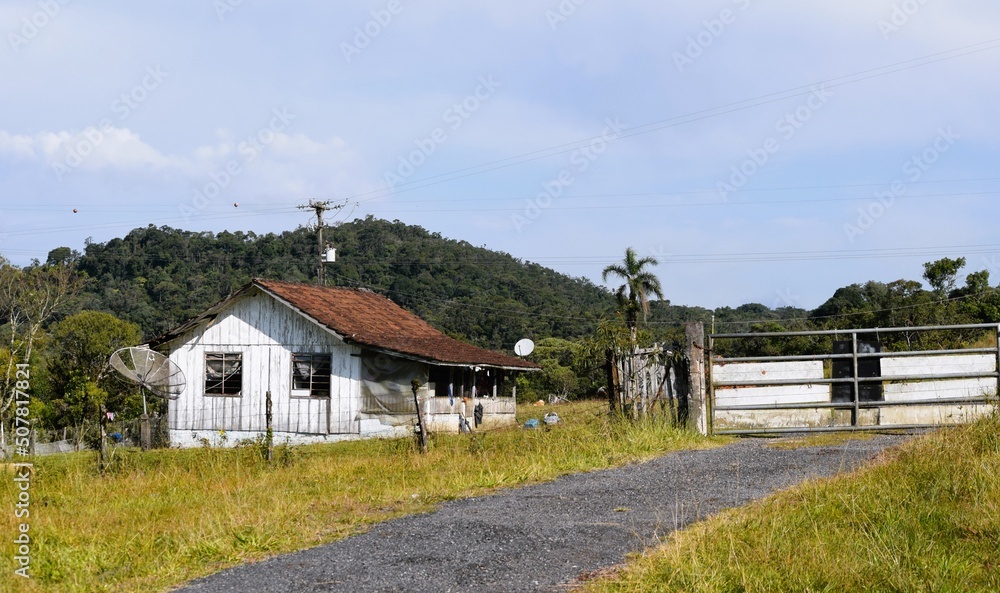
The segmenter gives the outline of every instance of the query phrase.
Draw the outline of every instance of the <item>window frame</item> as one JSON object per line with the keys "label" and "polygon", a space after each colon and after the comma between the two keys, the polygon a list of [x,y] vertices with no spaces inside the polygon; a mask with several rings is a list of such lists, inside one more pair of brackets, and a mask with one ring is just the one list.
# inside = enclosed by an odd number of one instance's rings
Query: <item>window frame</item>
{"label": "window frame", "polygon": [[[332,353],[326,352],[291,352],[290,357],[290,396],[294,398],[315,399],[329,399],[332,394]],[[296,380],[304,378],[297,373],[297,363],[308,363],[310,371],[308,378],[309,387],[301,387],[301,382]],[[325,373],[317,373],[317,369],[323,370],[325,365]]]}
{"label": "window frame", "polygon": [[[204,376],[203,393],[204,397],[223,398],[241,398],[244,390],[243,377],[243,371],[244,367],[243,352],[206,352],[204,354]],[[210,376],[210,362],[220,361],[222,365],[222,380],[213,380]],[[238,369],[226,378],[227,363],[238,363]],[[231,387],[238,379],[239,389],[235,392],[227,392],[227,383]],[[221,393],[210,388],[213,383],[221,388]]]}

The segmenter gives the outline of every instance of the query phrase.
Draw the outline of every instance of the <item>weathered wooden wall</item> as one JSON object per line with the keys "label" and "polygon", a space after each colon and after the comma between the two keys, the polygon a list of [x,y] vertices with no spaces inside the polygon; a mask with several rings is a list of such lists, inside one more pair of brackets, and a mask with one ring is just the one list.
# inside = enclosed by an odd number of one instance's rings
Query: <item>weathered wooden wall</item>
{"label": "weathered wooden wall", "polygon": [[[265,431],[266,392],[272,392],[273,431],[306,434],[350,434],[359,432],[357,414],[360,398],[358,348],[343,343],[329,332],[267,295],[256,292],[234,302],[209,324],[200,326],[176,341],[182,345],[170,354],[171,359],[182,368],[187,379],[187,388],[178,400],[170,402],[170,430],[213,431]],[[291,357],[293,353],[331,353],[331,398],[291,397]],[[242,353],[243,369],[242,393],[239,397],[205,396],[205,353]]]}

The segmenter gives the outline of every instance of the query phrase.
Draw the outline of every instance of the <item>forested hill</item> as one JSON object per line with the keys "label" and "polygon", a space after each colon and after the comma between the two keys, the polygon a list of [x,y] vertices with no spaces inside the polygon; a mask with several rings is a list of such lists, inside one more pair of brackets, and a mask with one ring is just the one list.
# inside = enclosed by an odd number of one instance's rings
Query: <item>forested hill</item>
{"label": "forested hill", "polygon": [[[577,337],[593,333],[598,318],[614,308],[614,298],[605,290],[584,279],[573,278],[505,254],[448,239],[417,226],[369,218],[326,229],[324,239],[337,247],[337,262],[326,266],[328,284],[368,287],[387,296],[444,331],[487,347],[509,349],[520,337]],[[254,277],[303,282],[314,282],[317,257],[315,232],[303,228],[278,234],[259,235],[241,232],[201,233],[151,226],[134,230],[123,238],[87,245],[82,255],[64,247],[51,251],[49,260],[72,262],[90,278],[77,308],[104,310],[138,324],[148,339],[196,315]]]}
{"label": "forested hill", "polygon": [[[368,217],[325,230],[325,240],[337,247],[337,261],[326,266],[328,284],[369,288],[385,295],[447,333],[493,349],[510,349],[520,337],[575,339],[593,335],[598,320],[616,309],[613,294],[585,279],[574,278],[505,254],[446,238],[417,226]],[[87,243],[83,255],[65,246],[50,251],[47,264],[72,264],[88,278],[82,293],[61,317],[86,309],[109,312],[139,325],[147,340],[193,317],[254,277],[314,283],[317,261],[315,232],[304,228],[277,234],[192,232],[151,225],[105,243]],[[682,323],[700,320],[723,331],[906,326],[1000,321],[1000,289],[991,287],[989,271],[972,272],[961,282],[965,259],[944,259],[925,265],[930,291],[914,280],[854,284],[840,289],[815,312],[791,307],[775,308],[752,303],[733,308],[682,307],[654,300],[645,328],[647,339],[670,343],[682,339]],[[661,278],[668,293],[670,278]]]}

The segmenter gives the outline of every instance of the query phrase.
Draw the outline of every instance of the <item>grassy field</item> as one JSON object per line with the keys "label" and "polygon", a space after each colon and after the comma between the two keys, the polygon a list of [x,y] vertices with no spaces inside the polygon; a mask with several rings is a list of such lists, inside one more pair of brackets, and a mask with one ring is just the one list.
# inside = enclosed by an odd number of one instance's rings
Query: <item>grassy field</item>
{"label": "grassy field", "polygon": [[[14,517],[18,493],[11,468],[0,466],[0,500],[0,591],[158,591],[242,562],[333,541],[366,529],[371,524],[401,515],[428,511],[441,501],[485,493],[498,488],[549,480],[564,474],[624,464],[679,449],[706,447],[722,442],[652,424],[643,426],[609,422],[601,402],[584,402],[555,407],[565,422],[549,430],[512,429],[481,434],[436,436],[428,455],[419,454],[411,440],[376,440],[282,449],[275,464],[266,465],[255,448],[179,450],[117,453],[111,472],[99,473],[94,452],[38,458],[30,488],[31,580],[13,577],[16,533],[21,520]],[[549,410],[527,407],[520,412],[521,421]]]}
{"label": "grassy field", "polygon": [[810,483],[746,507],[729,511],[671,537],[664,546],[635,558],[626,568],[584,586],[585,593],[656,592],[831,592],[1000,591],[1000,417],[996,414],[971,426],[940,431],[915,440],[875,464],[852,475]]}

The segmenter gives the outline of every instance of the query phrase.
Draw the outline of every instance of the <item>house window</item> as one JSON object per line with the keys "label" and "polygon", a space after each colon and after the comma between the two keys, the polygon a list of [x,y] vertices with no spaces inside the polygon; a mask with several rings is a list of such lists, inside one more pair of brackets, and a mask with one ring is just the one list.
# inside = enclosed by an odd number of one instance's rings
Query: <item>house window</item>
{"label": "house window", "polygon": [[331,379],[331,354],[292,354],[292,396],[328,397],[330,393]]}
{"label": "house window", "polygon": [[206,353],[205,395],[216,396],[240,396],[242,388],[242,353]]}

